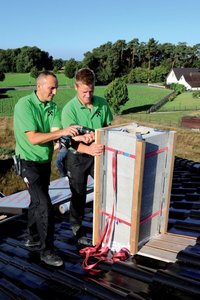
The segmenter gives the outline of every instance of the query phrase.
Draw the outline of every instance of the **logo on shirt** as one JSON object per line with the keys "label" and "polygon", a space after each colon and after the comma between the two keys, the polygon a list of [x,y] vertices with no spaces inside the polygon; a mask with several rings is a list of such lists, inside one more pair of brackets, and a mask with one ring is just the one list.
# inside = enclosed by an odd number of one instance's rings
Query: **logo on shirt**
{"label": "logo on shirt", "polygon": [[96,115],[98,117],[102,116],[101,115],[101,112],[97,110]]}
{"label": "logo on shirt", "polygon": [[48,110],[47,114],[48,118],[49,116],[53,116],[53,111],[52,110]]}

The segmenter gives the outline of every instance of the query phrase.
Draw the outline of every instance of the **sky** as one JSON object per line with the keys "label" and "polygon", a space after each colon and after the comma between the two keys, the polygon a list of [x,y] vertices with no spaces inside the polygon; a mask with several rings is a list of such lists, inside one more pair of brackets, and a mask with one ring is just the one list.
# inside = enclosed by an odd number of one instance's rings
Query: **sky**
{"label": "sky", "polygon": [[200,43],[200,0],[191,0],[187,2],[180,0],[168,0],[164,1],[158,0],[48,0],[34,0],[30,1],[24,0],[2,0],[0,6],[0,48],[5,50],[19,48],[26,46],[35,46],[46,52],[55,59],[61,58],[67,60],[73,58],[76,60],[82,60],[85,53],[99,47],[108,42],[114,43],[119,40],[123,40],[127,43],[136,38],[141,42],[147,43],[151,37],[161,44],[166,43],[171,43],[175,45],[185,42],[189,47]]}

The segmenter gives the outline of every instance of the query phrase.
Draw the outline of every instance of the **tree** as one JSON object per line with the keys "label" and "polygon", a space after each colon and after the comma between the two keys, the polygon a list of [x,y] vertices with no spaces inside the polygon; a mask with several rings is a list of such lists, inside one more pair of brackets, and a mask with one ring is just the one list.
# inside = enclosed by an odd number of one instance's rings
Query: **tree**
{"label": "tree", "polygon": [[131,69],[131,70],[127,76],[128,83],[131,84],[138,82],[136,80],[135,72],[135,69]]}
{"label": "tree", "polygon": [[129,61],[129,67],[133,67],[131,68],[137,67],[138,62],[139,58],[139,40],[140,39],[136,38],[132,40],[128,43],[127,48],[128,46],[128,51],[130,52],[129,56],[127,58]]}
{"label": "tree", "polygon": [[128,75],[128,83],[147,83],[148,81],[149,70],[146,68],[137,67],[137,68],[132,69]]}
{"label": "tree", "polygon": [[148,59],[148,83],[151,79],[150,77],[151,73],[151,69],[155,67],[157,58],[158,50],[158,42],[153,38],[151,38],[146,45],[146,55]]}
{"label": "tree", "polygon": [[[107,85],[116,78],[127,76],[128,82],[139,82],[143,83],[159,81],[165,76],[165,72],[169,72],[172,67],[197,67],[200,71],[200,44],[197,44],[192,47],[188,46],[185,42],[179,43],[176,45],[169,43],[159,44],[154,38],[150,38],[148,42],[139,42],[138,38],[134,38],[126,44],[125,40],[118,40],[114,43],[108,42],[95,48],[90,52],[85,52],[83,61],[76,61],[72,58],[65,62],[61,58],[53,60],[52,56],[36,47],[25,46],[21,48],[11,49],[4,50],[0,48],[0,72],[6,73],[10,72],[29,73],[34,66],[39,70],[54,70],[55,73],[65,66],[65,75],[71,79],[74,75],[75,71],[79,68],[88,67],[92,69],[96,76],[96,85]],[[162,69],[156,69],[162,66]]]}
{"label": "tree", "polygon": [[46,70],[52,70],[53,68],[53,60],[51,56],[49,58],[49,56],[48,52],[41,51],[39,48],[35,47],[30,47],[26,46],[22,48],[21,47],[21,51],[18,55],[16,61],[16,68],[17,72],[28,73],[34,66],[39,70],[45,69]]}
{"label": "tree", "polygon": [[61,70],[64,65],[64,61],[60,58],[61,59],[57,59],[53,60],[53,64],[54,70],[56,69],[57,70]]}
{"label": "tree", "polygon": [[176,67],[191,67],[193,62],[195,58],[193,54],[194,54],[192,48],[187,45],[187,43],[183,42],[179,42],[177,46],[175,48],[174,52],[173,65],[171,66]]}
{"label": "tree", "polygon": [[75,61],[76,60],[72,58],[72,59],[66,61],[65,65],[65,69],[64,72],[65,76],[69,78],[73,78],[78,67],[78,63],[79,62]]}
{"label": "tree", "polygon": [[165,82],[166,78],[167,75],[169,71],[167,67],[161,65],[156,67],[152,70],[151,71],[151,82],[154,83],[158,83]]}
{"label": "tree", "polygon": [[176,95],[178,95],[186,91],[186,89],[184,85],[177,83],[173,83],[170,85],[170,89],[173,89],[176,93]]}
{"label": "tree", "polygon": [[104,95],[114,112],[114,113],[118,114],[120,111],[120,106],[124,105],[129,99],[128,96],[128,89],[126,84],[124,80],[120,78],[117,78],[109,84],[108,85],[105,91],[105,93]]}
{"label": "tree", "polygon": [[101,47],[96,48],[91,52],[87,52],[84,54],[84,58],[82,64],[85,68],[87,66],[93,70],[96,76],[96,84],[106,84],[112,81],[110,72],[111,72],[110,67],[110,63],[108,67],[107,68],[108,62],[108,58],[112,52],[112,44],[111,42],[107,42],[107,43],[100,46]]}
{"label": "tree", "polygon": [[33,67],[30,72],[30,76],[36,79],[38,77],[39,73],[38,69],[35,67]]}
{"label": "tree", "polygon": [[193,66],[199,69],[200,71],[200,44],[197,44],[193,46],[194,56],[194,61]]}
{"label": "tree", "polygon": [[20,48],[15,48],[17,49],[13,49],[1,50],[0,48],[0,71],[4,72],[5,73],[12,72],[16,72],[16,60],[18,55],[21,51]]}
{"label": "tree", "polygon": [[97,76],[97,75],[96,71],[99,65],[100,61],[99,57],[97,57],[99,56],[94,54],[95,50],[93,50],[93,53],[89,51],[85,53],[84,54],[84,58],[82,62],[81,63],[81,67],[88,67],[94,71],[96,76]]}
{"label": "tree", "polygon": [[159,61],[160,65],[164,66],[168,69],[168,73],[170,71],[173,66],[174,63],[173,63],[175,55],[175,50],[176,46],[170,43],[166,43],[158,45],[160,53],[160,56]]}

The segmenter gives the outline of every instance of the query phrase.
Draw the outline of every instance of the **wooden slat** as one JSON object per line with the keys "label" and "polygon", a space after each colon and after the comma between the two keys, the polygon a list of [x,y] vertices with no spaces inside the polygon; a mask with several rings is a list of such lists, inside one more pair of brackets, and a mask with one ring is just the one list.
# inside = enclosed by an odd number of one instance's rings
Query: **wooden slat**
{"label": "wooden slat", "polygon": [[165,233],[167,234],[161,234],[157,237],[152,239],[153,240],[159,240],[168,241],[172,243],[175,243],[187,246],[187,245],[191,244],[189,245],[195,245],[196,241],[196,238],[195,237],[183,236],[178,235],[174,234],[169,234]]}
{"label": "wooden slat", "polygon": [[166,241],[158,240],[150,240],[147,245],[148,247],[155,248],[177,253],[182,250],[188,246],[170,242]]}
{"label": "wooden slat", "polygon": [[[93,239],[93,245],[96,245],[99,239],[99,224],[100,198],[100,188],[101,184],[100,179],[101,178],[100,173],[101,156],[97,156],[95,157],[94,176],[94,191],[93,210],[93,236],[92,241]],[[101,142],[101,133],[102,131],[100,129],[95,131],[95,142],[98,144],[102,143]]]}
{"label": "wooden slat", "polygon": [[130,241],[130,251],[133,255],[137,252],[138,248],[139,230],[140,218],[141,203],[142,195],[142,185],[143,179],[144,165],[145,145],[144,141],[139,140],[137,141],[136,142],[136,157],[134,175],[135,173],[133,187],[132,205],[131,220]]}
{"label": "wooden slat", "polygon": [[173,252],[166,251],[164,250],[152,248],[145,245],[142,248],[137,254],[148,257],[163,261],[168,262],[175,262],[176,260],[177,253]]}
{"label": "wooden slat", "polygon": [[169,147],[168,154],[170,158],[169,160],[169,164],[168,181],[168,186],[166,195],[164,211],[163,210],[164,218],[163,225],[161,229],[161,233],[163,233],[167,232],[168,223],[169,213],[170,202],[172,186],[172,182],[174,166],[175,150],[176,136],[176,132],[174,131],[170,133],[170,143],[171,147]]}

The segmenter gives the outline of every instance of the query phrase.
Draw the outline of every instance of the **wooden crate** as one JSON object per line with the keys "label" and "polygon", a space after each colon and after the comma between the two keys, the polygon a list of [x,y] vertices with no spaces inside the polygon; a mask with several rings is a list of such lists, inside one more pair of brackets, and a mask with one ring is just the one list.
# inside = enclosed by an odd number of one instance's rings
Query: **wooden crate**
{"label": "wooden crate", "polygon": [[[105,151],[103,155],[95,158],[94,197],[93,234],[93,244],[96,245],[100,239],[105,226],[108,226],[107,234],[102,245],[107,245],[114,251],[118,251],[123,247],[128,248],[132,254],[137,253],[140,248],[148,241],[152,238],[167,231],[168,216],[174,160],[175,137],[176,135],[175,131],[159,130],[152,128],[141,126],[135,123],[130,123],[96,130],[96,142],[105,145]],[[109,228],[112,233],[108,233]]]}

